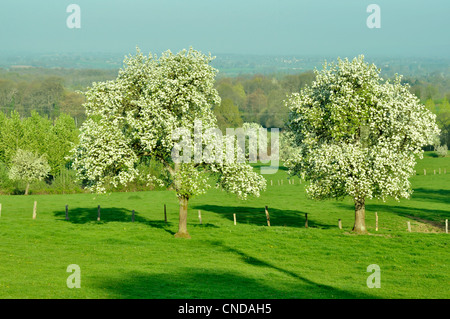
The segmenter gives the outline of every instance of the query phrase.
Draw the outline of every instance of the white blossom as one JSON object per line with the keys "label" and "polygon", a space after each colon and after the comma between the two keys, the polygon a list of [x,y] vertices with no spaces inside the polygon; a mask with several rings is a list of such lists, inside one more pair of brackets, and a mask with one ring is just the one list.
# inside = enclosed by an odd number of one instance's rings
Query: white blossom
{"label": "white blossom", "polygon": [[291,96],[286,102],[290,109],[289,128],[295,147],[286,163],[290,167],[290,174],[296,174],[309,181],[306,191],[310,197],[317,199],[351,197],[358,201],[367,198],[408,198],[412,192],[409,178],[414,174],[415,156],[421,157],[423,152],[422,147],[432,143],[433,137],[440,132],[435,122],[435,116],[422,105],[416,96],[409,92],[409,87],[401,82],[401,77],[397,75],[393,81],[384,81],[380,76],[380,70],[364,62],[364,58],[361,56],[351,61],[339,59],[337,63],[325,64],[323,70],[315,71],[316,79],[311,86]]}
{"label": "white blossom", "polygon": [[[93,191],[105,192],[108,187],[131,182],[141,174],[138,169],[139,158],[146,157],[160,161],[169,173],[178,197],[186,199],[205,192],[209,187],[210,171],[218,175],[218,185],[242,198],[252,195],[258,196],[265,186],[265,179],[254,172],[251,166],[245,163],[231,163],[225,160],[216,164],[216,159],[224,155],[219,152],[226,146],[226,140],[219,139],[213,133],[217,126],[212,107],[220,103],[220,98],[214,87],[214,79],[217,71],[208,64],[213,59],[192,49],[174,54],[167,50],[160,58],[151,55],[145,56],[138,50],[137,54],[126,58],[117,78],[112,81],[96,83],[85,93],[86,99],[85,107],[88,118],[81,127],[80,143],[73,151],[73,165],[80,179],[84,180]],[[193,151],[196,123],[200,123],[202,136],[199,142],[203,152],[200,159],[189,163],[171,160],[173,153],[179,152],[177,141],[173,137],[177,135],[177,130],[182,129]],[[148,175],[148,182],[162,185],[163,181],[154,176]]]}

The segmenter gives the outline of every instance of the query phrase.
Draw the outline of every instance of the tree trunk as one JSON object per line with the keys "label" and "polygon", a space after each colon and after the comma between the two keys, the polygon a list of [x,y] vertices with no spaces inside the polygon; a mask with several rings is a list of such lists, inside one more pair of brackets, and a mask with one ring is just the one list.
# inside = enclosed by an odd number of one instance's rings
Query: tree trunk
{"label": "tree trunk", "polygon": [[25,191],[25,195],[28,195],[29,189],[29,183],[27,183]]}
{"label": "tree trunk", "polygon": [[176,232],[175,237],[180,238],[191,238],[187,231],[187,218],[188,198],[180,198],[179,201],[179,208],[180,206],[179,215],[179,229],[177,233]]}
{"label": "tree trunk", "polygon": [[365,199],[355,199],[355,223],[353,229],[354,232],[361,233],[366,233],[365,220]]}

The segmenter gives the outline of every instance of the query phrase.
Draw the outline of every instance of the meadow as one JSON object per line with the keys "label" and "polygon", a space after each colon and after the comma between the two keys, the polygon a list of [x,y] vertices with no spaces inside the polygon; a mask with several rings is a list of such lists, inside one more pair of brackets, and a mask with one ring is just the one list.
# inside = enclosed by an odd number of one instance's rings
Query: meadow
{"label": "meadow", "polygon": [[[102,195],[91,194],[8,196],[0,196],[1,209],[0,226],[0,298],[261,298],[450,298],[450,273],[449,234],[445,234],[444,223],[450,216],[450,157],[438,158],[427,152],[427,156],[416,165],[417,175],[412,178],[414,192],[410,200],[390,201],[368,200],[366,207],[367,235],[356,235],[351,232],[354,219],[354,206],[350,199],[317,202],[306,198],[304,186],[296,177],[291,184],[283,167],[274,175],[266,175],[268,187],[261,197],[243,201],[218,189],[212,189],[206,194],[191,199],[189,203],[188,230],[192,239],[178,239],[173,236],[178,228],[178,203],[174,191],[125,192]],[[81,272],[81,288],[68,289],[66,282],[68,276],[67,267],[72,264],[80,265]],[[380,266],[382,288],[368,288],[366,281],[370,273],[366,268],[373,263]],[[37,201],[37,219],[32,219],[33,201]],[[270,217],[270,228],[267,224],[264,208],[267,204]],[[375,211],[379,218],[379,230],[375,231]],[[97,205],[101,205],[101,220],[97,221]],[[68,205],[69,220],[65,220],[65,205]],[[164,203],[167,209],[167,224],[164,220]],[[308,213],[308,228],[305,227],[305,213]],[[342,230],[338,226],[338,219],[342,220]],[[201,210],[202,225],[197,216]],[[133,209],[136,221],[131,222]],[[406,229],[409,220],[412,232]],[[234,226],[233,213],[238,220]]]}

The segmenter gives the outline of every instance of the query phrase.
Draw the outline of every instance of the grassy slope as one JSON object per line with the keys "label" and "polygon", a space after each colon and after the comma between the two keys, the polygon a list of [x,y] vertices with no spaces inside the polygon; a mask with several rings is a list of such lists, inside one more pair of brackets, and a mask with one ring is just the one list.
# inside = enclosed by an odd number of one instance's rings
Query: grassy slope
{"label": "grassy slope", "polygon": [[[288,185],[285,170],[267,178],[275,181],[260,198],[240,201],[230,194],[215,189],[190,201],[188,225],[192,240],[174,239],[173,234],[177,229],[178,208],[174,193],[167,191],[124,193],[100,196],[90,194],[26,196],[1,196],[2,214],[0,221],[0,298],[449,298],[449,235],[442,232],[443,221],[450,216],[450,158],[441,159],[428,157],[418,163],[417,170],[420,175],[413,177],[415,192],[411,200],[382,202],[370,201],[367,206],[367,225],[371,235],[354,235],[350,233],[354,216],[351,200],[316,202],[306,199],[303,184]],[[69,289],[66,285],[67,274],[66,269],[69,264],[78,264],[81,268],[81,289]],[[378,264],[381,269],[381,289],[369,289],[366,285],[369,264]],[[272,227],[266,227],[264,205],[269,207]],[[447,174],[429,175],[428,170],[446,167]],[[38,201],[38,213],[36,221],[31,218],[34,199]],[[374,211],[379,215],[380,231],[374,231]],[[68,203],[71,221],[64,221],[64,207]],[[96,222],[98,204],[102,206],[102,222]],[[163,207],[166,202],[169,224],[164,224]],[[203,224],[199,226],[197,209],[202,211]],[[406,232],[407,220],[411,221],[413,233]],[[304,213],[308,213],[309,228],[305,229]],[[136,212],[136,223],[130,223],[133,208]],[[237,214],[238,225],[233,226],[233,213]],[[342,220],[343,230],[337,228],[338,218]],[[425,223],[425,219],[434,222],[442,228]],[[284,179],[283,185],[278,186],[278,179]],[[423,167],[427,168],[427,176],[423,176]]]}

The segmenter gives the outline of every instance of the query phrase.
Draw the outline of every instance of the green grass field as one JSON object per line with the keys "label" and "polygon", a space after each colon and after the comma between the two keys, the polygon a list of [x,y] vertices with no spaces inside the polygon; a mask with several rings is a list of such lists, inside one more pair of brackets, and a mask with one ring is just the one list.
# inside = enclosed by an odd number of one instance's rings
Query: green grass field
{"label": "green grass field", "polygon": [[[416,176],[412,180],[415,191],[410,200],[384,202],[372,200],[366,206],[368,235],[351,234],[355,212],[351,200],[315,202],[306,198],[304,188],[297,178],[289,185],[285,170],[269,177],[268,189],[261,197],[239,202],[234,196],[215,189],[190,201],[188,227],[192,240],[177,239],[173,236],[178,226],[178,204],[173,191],[159,191],[130,193],[57,195],[0,196],[2,207],[0,221],[0,298],[366,298],[450,298],[450,273],[449,235],[444,232],[444,220],[450,218],[450,158],[435,158],[430,155],[418,163]],[[69,264],[78,264],[81,270],[81,288],[68,289],[65,281],[70,274],[66,270]],[[366,282],[368,276],[367,267],[372,264],[379,264],[381,272],[381,288],[368,288]],[[264,205],[269,207],[271,227],[267,226]],[[32,219],[33,203],[37,200],[37,220]],[[65,220],[65,204],[69,204],[70,221]],[[164,222],[163,204],[167,206],[168,224]],[[379,231],[375,231],[375,211],[379,217]],[[97,222],[97,205],[101,205],[101,221]],[[201,210],[203,223],[199,224],[197,210]],[[131,222],[131,210],[136,212],[135,223]],[[309,228],[305,228],[305,213],[308,213]],[[412,233],[407,232],[407,221],[411,222]],[[342,220],[343,229],[338,229],[338,219]],[[237,214],[237,226],[233,222],[233,213]],[[425,167],[428,175],[422,175]],[[277,185],[283,178],[283,185]]]}

